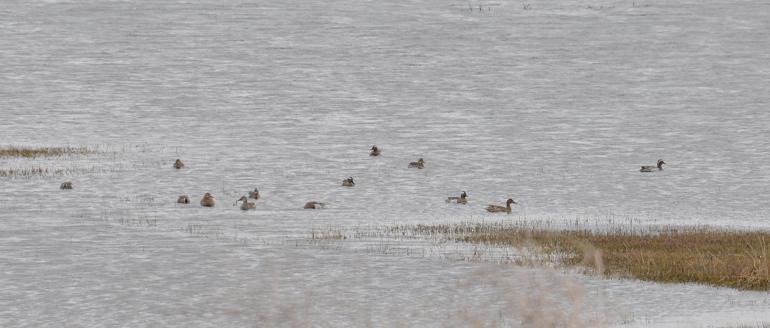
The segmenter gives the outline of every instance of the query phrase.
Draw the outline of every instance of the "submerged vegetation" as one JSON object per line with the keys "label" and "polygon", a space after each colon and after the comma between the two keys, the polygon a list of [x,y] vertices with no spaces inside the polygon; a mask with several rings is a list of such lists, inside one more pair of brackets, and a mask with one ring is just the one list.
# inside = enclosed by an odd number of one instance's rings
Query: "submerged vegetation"
{"label": "submerged vegetation", "polygon": [[22,157],[26,158],[45,157],[72,155],[82,155],[95,153],[95,150],[85,147],[37,147],[15,146],[0,146],[0,157]]}
{"label": "submerged vegetation", "polygon": [[420,225],[410,228],[416,233],[434,235],[444,235],[454,240],[472,243],[531,249],[535,248],[544,254],[553,255],[559,264],[584,268],[609,276],[628,276],[648,281],[681,283],[690,282],[748,290],[770,290],[770,231],[738,231],[698,227],[693,228],[671,227],[650,228],[644,231],[630,231],[622,229],[612,229],[604,231],[586,230],[554,230],[517,224],[508,225],[492,224],[459,224],[455,225]]}

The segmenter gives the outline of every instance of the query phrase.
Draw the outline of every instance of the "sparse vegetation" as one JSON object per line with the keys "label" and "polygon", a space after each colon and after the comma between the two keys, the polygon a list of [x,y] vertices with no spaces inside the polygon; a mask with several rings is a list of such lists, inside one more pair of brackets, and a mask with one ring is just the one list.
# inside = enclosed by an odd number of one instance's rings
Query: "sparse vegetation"
{"label": "sparse vegetation", "polygon": [[585,268],[610,276],[629,276],[644,280],[662,282],[691,282],[749,290],[770,290],[770,231],[738,231],[704,228],[658,227],[643,231],[629,231],[621,229],[612,229],[605,231],[579,230],[552,230],[517,224],[505,225],[463,224],[457,225],[419,225],[411,228],[416,232],[424,234],[444,234],[455,240],[473,243],[511,246],[519,248],[536,248],[546,254],[553,255],[560,264]]}
{"label": "sparse vegetation", "polygon": [[92,149],[84,147],[36,147],[14,146],[0,146],[0,157],[22,157],[26,158],[45,157],[72,155],[82,155],[95,153],[96,151]]}
{"label": "sparse vegetation", "polygon": [[65,175],[65,170],[61,169],[50,169],[46,167],[30,167],[28,168],[10,168],[6,169],[0,168],[0,177],[23,177],[46,176],[60,176]]}
{"label": "sparse vegetation", "polygon": [[347,239],[346,235],[343,235],[341,231],[337,230],[333,230],[329,229],[330,230],[313,230],[309,238],[312,240],[338,240]]}

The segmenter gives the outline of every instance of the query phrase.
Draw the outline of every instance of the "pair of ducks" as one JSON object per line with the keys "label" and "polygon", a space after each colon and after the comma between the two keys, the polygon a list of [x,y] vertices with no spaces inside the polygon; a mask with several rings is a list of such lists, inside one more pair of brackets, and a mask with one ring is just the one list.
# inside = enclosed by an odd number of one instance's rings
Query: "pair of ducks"
{"label": "pair of ducks", "polygon": [[[423,169],[424,167],[424,162],[423,158],[419,158],[418,161],[414,162],[410,162],[408,166],[410,168],[414,168]],[[373,145],[371,149],[370,156],[376,157],[381,155],[381,151],[379,149],[376,145]]]}
{"label": "pair of ducks", "polygon": [[260,198],[260,194],[257,187],[253,191],[249,191],[248,198],[245,195],[236,201],[234,205],[238,205],[237,204],[240,200],[241,204],[241,210],[245,210],[256,209],[256,204],[253,202],[249,202],[248,199],[251,198],[255,200],[257,200]]}
{"label": "pair of ducks", "polygon": [[[215,203],[215,201],[214,196],[209,193],[205,193],[201,200],[200,201],[200,205],[204,207],[214,207]],[[177,203],[184,204],[189,204],[190,200],[188,196],[186,195],[182,195],[177,198]]]}
{"label": "pair of ducks", "polygon": [[[506,202],[506,206],[495,205],[491,204],[484,208],[489,212],[495,213],[496,212],[502,212],[511,213],[512,210],[511,205],[514,204],[519,204],[513,200],[509,198]],[[464,190],[459,197],[448,197],[446,201],[448,203],[454,200],[458,204],[463,204],[463,205],[467,204],[467,194]]]}
{"label": "pair of ducks", "polygon": [[[214,207],[215,203],[215,201],[214,196],[207,192],[204,195],[200,201],[200,205],[204,207]],[[190,200],[188,196],[186,195],[182,195],[177,198],[177,203],[184,204],[189,204]]]}
{"label": "pair of ducks", "polygon": [[663,170],[662,166],[665,164],[667,164],[661,159],[660,158],[657,162],[656,166],[641,166],[640,172],[646,172],[661,171]]}

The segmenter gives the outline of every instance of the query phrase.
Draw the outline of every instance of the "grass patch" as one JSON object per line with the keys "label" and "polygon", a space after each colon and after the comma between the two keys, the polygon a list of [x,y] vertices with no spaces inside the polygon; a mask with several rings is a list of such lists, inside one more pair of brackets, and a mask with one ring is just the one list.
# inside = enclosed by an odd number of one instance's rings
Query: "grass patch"
{"label": "grass patch", "polygon": [[62,169],[50,169],[46,167],[31,167],[27,168],[7,168],[9,169],[0,168],[0,177],[21,177],[26,178],[38,176],[61,176],[65,175],[66,171]]}
{"label": "grass patch", "polygon": [[659,227],[641,231],[630,231],[622,229],[611,229],[606,231],[584,230],[554,230],[517,224],[458,224],[454,225],[420,225],[409,228],[415,232],[430,235],[441,234],[455,240],[471,243],[512,246],[518,248],[535,248],[544,253],[554,256],[560,264],[585,268],[609,276],[628,276],[648,281],[682,283],[690,282],[748,290],[770,290],[770,231],[738,231],[698,227],[692,228]]}
{"label": "grass patch", "polygon": [[92,149],[84,147],[37,147],[15,146],[0,146],[0,157],[21,157],[25,158],[48,157],[71,155],[83,155],[95,153],[96,151]]}

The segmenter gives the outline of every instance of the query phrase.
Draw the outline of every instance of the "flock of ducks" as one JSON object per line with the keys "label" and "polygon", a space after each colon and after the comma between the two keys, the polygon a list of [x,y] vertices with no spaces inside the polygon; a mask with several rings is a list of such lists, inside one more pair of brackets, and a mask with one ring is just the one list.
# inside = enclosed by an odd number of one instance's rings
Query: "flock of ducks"
{"label": "flock of ducks", "polygon": [[[241,201],[240,207],[243,211],[256,209],[256,204],[248,199],[259,200],[260,196],[259,190],[256,188],[248,193],[248,197],[245,195],[239,198],[234,204],[235,207]],[[486,211],[494,213],[501,213],[499,212],[511,213],[513,204],[519,205],[515,200],[508,198],[504,206],[491,204],[486,207]],[[662,171],[665,162],[660,158],[654,166],[641,166],[640,172],[649,172]],[[200,201],[201,207],[215,207],[215,199],[213,195],[207,192],[203,196]],[[453,202],[464,205],[468,203],[466,190],[461,192],[460,196],[453,196],[446,199],[447,203]],[[322,202],[311,201],[304,204],[304,209],[319,209],[325,207],[326,204]],[[425,164],[424,158],[419,158],[417,161],[408,163],[408,168],[423,169]],[[347,187],[354,187],[355,183],[353,177],[348,177],[342,181],[342,186]],[[186,195],[180,195],[176,202],[180,204],[190,204],[190,198]],[[382,151],[375,145],[371,147],[370,156],[375,157],[380,156]],[[176,159],[172,167],[178,170],[184,168],[185,164],[180,159]],[[60,189],[74,189],[71,181],[65,181],[60,185]]]}

